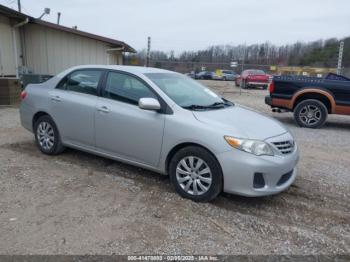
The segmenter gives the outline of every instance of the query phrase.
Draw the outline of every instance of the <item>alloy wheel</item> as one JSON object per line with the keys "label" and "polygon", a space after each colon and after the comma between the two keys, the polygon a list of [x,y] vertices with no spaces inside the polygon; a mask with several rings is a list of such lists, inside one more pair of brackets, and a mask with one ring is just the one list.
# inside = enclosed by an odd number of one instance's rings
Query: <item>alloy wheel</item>
{"label": "alloy wheel", "polygon": [[176,170],[176,178],[178,183],[183,190],[187,193],[191,195],[202,195],[209,190],[212,183],[212,174],[210,169],[207,163],[202,159],[198,157],[192,156],[187,156],[179,161]]}
{"label": "alloy wheel", "polygon": [[300,110],[299,117],[301,122],[308,126],[311,125],[317,124],[321,119],[322,117],[322,113],[320,109],[317,106],[313,105],[306,105]]}
{"label": "alloy wheel", "polygon": [[54,131],[53,128],[50,123],[46,122],[42,122],[38,125],[37,130],[37,138],[40,145],[44,150],[49,151],[53,147],[55,139],[54,135]]}

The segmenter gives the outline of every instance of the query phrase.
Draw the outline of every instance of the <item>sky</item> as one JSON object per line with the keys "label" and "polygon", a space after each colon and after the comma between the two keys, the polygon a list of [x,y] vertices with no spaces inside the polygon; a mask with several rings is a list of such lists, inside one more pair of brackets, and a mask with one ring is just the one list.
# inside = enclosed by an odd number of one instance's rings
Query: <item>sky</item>
{"label": "sky", "polygon": [[[195,50],[204,49],[212,45],[220,44],[224,45],[251,44],[268,42],[279,45],[300,41],[304,42],[335,37],[342,38],[350,35],[350,0],[227,0],[72,0],[21,0],[23,12],[35,17],[39,17],[46,6],[52,10],[50,14],[42,19],[56,23],[57,17],[57,12],[62,12],[61,25],[71,27],[77,25],[80,30],[124,41],[136,49],[141,50],[147,47],[147,36],[152,38],[151,49],[169,52],[173,49],[177,53],[186,50]],[[0,4],[17,9],[17,0],[0,0]]]}

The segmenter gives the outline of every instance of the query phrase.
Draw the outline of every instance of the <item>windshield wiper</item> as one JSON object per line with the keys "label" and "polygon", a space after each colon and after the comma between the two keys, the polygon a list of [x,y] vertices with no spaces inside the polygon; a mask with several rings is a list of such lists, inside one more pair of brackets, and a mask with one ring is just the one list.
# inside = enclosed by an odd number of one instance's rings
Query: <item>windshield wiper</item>
{"label": "windshield wiper", "polygon": [[193,110],[199,110],[214,109],[218,109],[226,107],[232,106],[235,104],[225,99],[222,99],[224,100],[220,102],[216,102],[212,104],[208,105],[198,105],[194,104],[186,106],[182,106],[183,108]]}
{"label": "windshield wiper", "polygon": [[213,107],[225,107],[225,105],[227,105],[227,104],[223,102],[216,102],[210,105],[207,106],[212,108]]}
{"label": "windshield wiper", "polygon": [[235,105],[231,102],[225,99],[224,98],[222,102],[216,102],[210,105],[208,105],[212,108],[225,107],[231,106]]}
{"label": "windshield wiper", "polygon": [[183,108],[193,110],[203,110],[209,108],[206,106],[199,105],[191,104],[193,105],[186,106],[182,106]]}
{"label": "windshield wiper", "polygon": [[226,104],[222,102],[215,102],[215,103],[208,105],[197,105],[193,104],[188,106],[183,106],[183,108],[193,110],[198,110],[215,109],[224,108]]}

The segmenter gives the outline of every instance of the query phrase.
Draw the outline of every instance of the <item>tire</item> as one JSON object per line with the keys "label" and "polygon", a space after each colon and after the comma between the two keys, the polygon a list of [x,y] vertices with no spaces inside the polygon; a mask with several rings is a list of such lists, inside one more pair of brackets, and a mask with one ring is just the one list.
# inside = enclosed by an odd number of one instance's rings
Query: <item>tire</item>
{"label": "tire", "polygon": [[223,81],[226,81],[226,77],[223,77]]}
{"label": "tire", "polygon": [[48,115],[44,115],[37,120],[34,125],[34,132],[36,144],[40,151],[45,154],[50,155],[55,155],[59,154],[64,151],[65,148],[62,143],[60,137],[57,127],[52,118]]}
{"label": "tire", "polygon": [[[169,173],[171,182],[175,188],[176,192],[183,197],[198,202],[207,202],[212,200],[217,197],[222,190],[223,184],[223,178],[220,165],[214,156],[210,152],[200,147],[194,146],[190,146],[179,150],[172,158],[169,164]],[[192,159],[192,169],[191,166],[191,157]],[[185,189],[187,185],[189,189]]]}
{"label": "tire", "polygon": [[241,87],[242,89],[246,89],[247,88],[246,83],[246,82],[242,80],[241,83]]}
{"label": "tire", "polygon": [[298,126],[302,127],[311,128],[318,128],[322,127],[325,123],[327,119],[328,115],[328,111],[325,105],[321,101],[313,99],[310,99],[302,101],[301,102],[297,104],[294,110],[294,118]]}

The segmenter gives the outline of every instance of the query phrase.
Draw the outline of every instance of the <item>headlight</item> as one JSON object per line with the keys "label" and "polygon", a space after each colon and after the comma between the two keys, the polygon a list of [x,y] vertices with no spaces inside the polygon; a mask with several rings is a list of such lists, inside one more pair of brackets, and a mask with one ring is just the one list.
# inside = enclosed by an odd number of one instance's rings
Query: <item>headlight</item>
{"label": "headlight", "polygon": [[260,156],[262,155],[266,155],[273,156],[274,154],[270,146],[266,143],[262,141],[256,140],[244,139],[240,139],[228,136],[224,136],[224,138],[227,142],[228,144],[237,149],[250,153]]}

